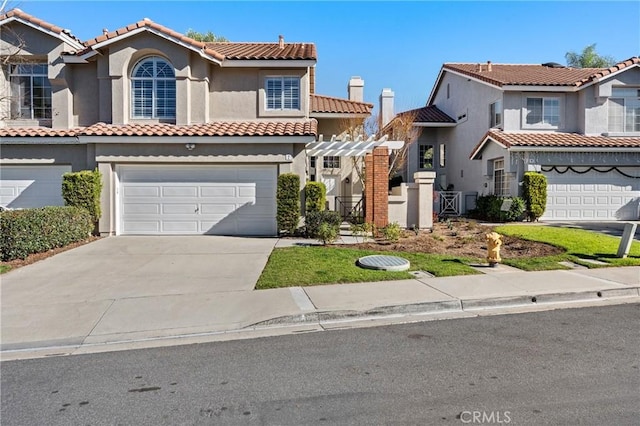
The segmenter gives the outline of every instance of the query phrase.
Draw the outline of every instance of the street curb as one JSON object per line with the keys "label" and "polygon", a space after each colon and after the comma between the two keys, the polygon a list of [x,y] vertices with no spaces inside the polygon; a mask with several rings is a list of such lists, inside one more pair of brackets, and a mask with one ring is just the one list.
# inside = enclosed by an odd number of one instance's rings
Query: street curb
{"label": "street curb", "polygon": [[313,312],[296,315],[279,317],[250,325],[249,327],[257,327],[275,325],[307,323],[319,323],[321,322],[369,317],[375,317],[399,314],[431,313],[454,312],[458,312],[462,311],[462,306],[460,300],[449,300],[447,301],[441,301],[379,307],[363,311],[348,310],[344,310]]}
{"label": "street curb", "polygon": [[518,307],[550,305],[556,303],[566,303],[631,298],[640,296],[640,287],[628,288],[610,289],[576,292],[539,294],[479,299],[455,300],[386,306],[369,309],[364,311],[346,310],[311,312],[296,315],[279,317],[253,324],[245,328],[278,325],[312,323],[320,323],[329,321],[374,318],[392,315],[411,314],[433,314],[449,312],[473,312],[498,308],[508,309]]}

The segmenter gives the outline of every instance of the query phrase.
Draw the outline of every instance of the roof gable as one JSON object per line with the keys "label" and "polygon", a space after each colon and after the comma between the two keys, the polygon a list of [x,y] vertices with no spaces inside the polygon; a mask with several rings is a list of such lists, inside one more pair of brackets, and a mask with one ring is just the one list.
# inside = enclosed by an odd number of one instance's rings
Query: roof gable
{"label": "roof gable", "polygon": [[0,27],[11,22],[18,22],[58,39],[62,42],[70,46],[72,49],[79,50],[84,48],[83,43],[68,30],[49,23],[28,14],[19,9],[15,8],[0,16]]}
{"label": "roof gable", "polygon": [[470,156],[471,159],[478,159],[484,148],[488,143],[493,142],[507,149],[516,148],[524,149],[528,148],[551,149],[556,149],[560,150],[564,149],[617,148],[640,150],[640,137],[620,137],[588,136],[575,133],[540,133],[536,132],[524,133],[507,133],[497,130],[489,130],[483,137],[473,150]]}
{"label": "roof gable", "polygon": [[373,108],[373,104],[326,96],[314,94],[311,94],[311,106],[310,110],[311,114],[316,113],[354,114],[363,114],[370,115]]}

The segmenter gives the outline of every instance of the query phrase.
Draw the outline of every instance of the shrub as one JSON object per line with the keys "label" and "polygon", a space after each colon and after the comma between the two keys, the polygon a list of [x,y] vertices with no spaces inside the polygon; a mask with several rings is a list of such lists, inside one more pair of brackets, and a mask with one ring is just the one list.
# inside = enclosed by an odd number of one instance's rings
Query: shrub
{"label": "shrub", "polygon": [[66,206],[64,207],[49,207],[7,211],[0,213],[0,251],[2,260],[7,261],[20,258],[26,258],[29,254],[43,252],[75,242],[87,239],[94,227],[93,220],[87,209],[79,207]]}
{"label": "shrub", "polygon": [[536,221],[543,215],[546,209],[547,193],[547,179],[543,174],[535,172],[525,172],[523,180],[523,195],[526,206],[526,215],[530,221]]}
{"label": "shrub", "polygon": [[81,207],[88,210],[94,223],[97,223],[101,216],[100,199],[102,188],[102,178],[101,173],[97,170],[92,171],[86,170],[84,171],[65,173],[62,180],[62,196],[67,206]]}
{"label": "shrub", "polygon": [[320,227],[324,222],[336,230],[336,234],[338,235],[342,219],[339,213],[340,212],[325,210],[324,211],[310,212],[305,216],[305,235],[310,238],[315,238],[319,236]]}
{"label": "shrub", "polygon": [[287,173],[278,176],[277,191],[277,221],[278,231],[285,231],[291,234],[296,232],[300,218],[300,177],[294,173]]}
{"label": "shrub", "polygon": [[524,199],[520,197],[514,197],[509,199],[512,201],[509,211],[505,212],[502,212],[505,221],[518,221],[522,220],[526,208]]}
{"label": "shrub", "polygon": [[326,245],[334,242],[337,240],[339,233],[339,228],[332,225],[327,222],[322,222],[318,229],[317,235],[317,239],[324,245]]}
{"label": "shrub", "polygon": [[320,211],[325,210],[326,202],[326,187],[324,183],[320,182],[307,182],[305,189],[305,209],[307,213],[313,211]]}
{"label": "shrub", "polygon": [[[502,197],[494,195],[488,195],[484,196],[479,196],[476,201],[476,208],[471,211],[470,214],[473,218],[494,222],[500,222],[520,220],[524,212],[525,208],[524,200],[519,197]],[[509,211],[502,211],[501,208],[505,200],[511,200],[511,205]]]}
{"label": "shrub", "polygon": [[350,226],[350,230],[353,236],[357,241],[360,236],[364,242],[368,236],[373,235],[374,231],[374,225],[370,223],[363,222],[361,223],[352,223]]}
{"label": "shrub", "polygon": [[399,224],[397,222],[393,222],[382,228],[381,231],[382,234],[385,239],[391,242],[395,242],[399,241],[402,231]]}

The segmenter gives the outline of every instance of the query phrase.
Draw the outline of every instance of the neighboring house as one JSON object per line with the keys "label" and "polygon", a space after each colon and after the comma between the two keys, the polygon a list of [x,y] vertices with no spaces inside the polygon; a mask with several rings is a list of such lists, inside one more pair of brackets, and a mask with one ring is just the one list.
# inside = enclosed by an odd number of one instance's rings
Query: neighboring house
{"label": "neighboring house", "polygon": [[313,43],[285,43],[282,37],[275,43],[198,42],[147,19],[83,42],[67,31],[16,9],[0,16],[0,50],[4,65],[0,84],[0,204],[17,208],[64,204],[60,194],[62,173],[97,168],[103,175],[101,233],[106,235],[145,234],[276,235],[276,176],[289,172],[299,173],[303,185],[307,177],[306,144],[314,141],[321,132],[331,133],[340,119],[369,116],[372,106],[359,100],[329,98],[315,94],[316,49]]}
{"label": "neighboring house", "polygon": [[403,113],[418,114],[414,124],[421,127],[421,136],[412,146],[405,178],[411,181],[414,171],[431,170],[437,173],[436,188],[440,188],[442,207],[451,212],[464,213],[475,206],[476,196],[492,194],[503,196],[522,195],[521,184],[525,171],[541,171],[548,178],[548,200],[544,220],[638,220],[640,216],[640,58],[634,57],[609,68],[603,69],[573,69],[553,63],[537,65],[447,63],[443,65],[425,107]]}

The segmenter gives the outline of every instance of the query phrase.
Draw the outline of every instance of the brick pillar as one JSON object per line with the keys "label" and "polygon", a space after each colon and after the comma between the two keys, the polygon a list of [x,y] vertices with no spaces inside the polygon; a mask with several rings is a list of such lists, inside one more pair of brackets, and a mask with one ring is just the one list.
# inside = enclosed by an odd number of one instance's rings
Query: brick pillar
{"label": "brick pillar", "polygon": [[368,223],[373,223],[376,227],[381,228],[387,226],[388,222],[388,175],[389,159],[388,148],[384,147],[376,147],[371,154],[367,154],[365,158],[365,171],[366,175],[365,179],[365,221]]}

